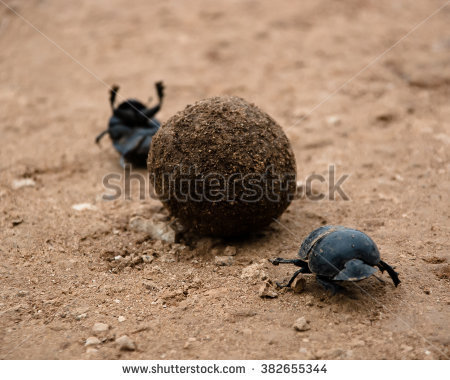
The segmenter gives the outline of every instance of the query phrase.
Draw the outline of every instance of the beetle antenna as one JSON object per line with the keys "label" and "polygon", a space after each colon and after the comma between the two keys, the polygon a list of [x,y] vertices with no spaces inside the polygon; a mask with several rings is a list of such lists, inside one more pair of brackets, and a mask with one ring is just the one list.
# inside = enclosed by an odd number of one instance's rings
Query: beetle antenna
{"label": "beetle antenna", "polygon": [[110,104],[113,111],[114,111],[114,106],[116,98],[117,93],[119,89],[119,86],[114,84],[110,90]]}

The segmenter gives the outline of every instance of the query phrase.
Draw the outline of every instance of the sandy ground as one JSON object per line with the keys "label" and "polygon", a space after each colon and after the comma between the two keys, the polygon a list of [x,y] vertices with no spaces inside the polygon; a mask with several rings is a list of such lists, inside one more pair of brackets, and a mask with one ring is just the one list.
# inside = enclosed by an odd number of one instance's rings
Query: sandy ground
{"label": "sandy ground", "polygon": [[[362,69],[445,3],[441,0],[405,1],[227,1],[220,4],[204,0],[158,2],[113,0],[67,2],[5,0],[35,26],[36,30],[0,4],[0,125],[3,144],[0,153],[0,358],[67,359],[100,358],[241,359],[443,359],[449,356],[449,226],[450,6],[436,14],[360,74]],[[106,137],[99,148],[93,138],[105,128],[110,111],[107,101],[107,85],[121,84],[121,96],[144,99],[154,95],[153,82],[165,81],[168,93],[159,119],[165,120],[188,104],[208,96],[230,94],[252,101],[276,119],[290,138],[296,156],[299,181],[313,173],[326,174],[330,164],[336,164],[337,176],[351,174],[342,187],[352,200],[295,200],[277,223],[249,239],[229,241],[199,240],[189,247],[157,241],[129,228],[130,217],[155,215],[160,207],[157,200],[138,200],[136,184],[130,200],[103,201],[102,178],[109,173],[122,173],[117,156]],[[294,268],[270,266],[265,259],[278,256],[293,257],[305,235],[323,223],[344,225],[364,230],[378,243],[383,259],[396,267],[403,281],[398,288],[372,278],[348,287],[350,295],[331,296],[306,275],[306,288],[302,293],[278,292],[278,298],[267,299],[259,297],[262,271],[272,280],[286,280]],[[230,246],[237,249],[230,266],[217,266],[214,257]],[[120,351],[114,339],[126,333],[138,348],[132,352]],[[309,330],[297,333],[291,326],[299,316],[309,321]],[[143,255],[155,257],[151,263],[135,263],[126,260]],[[97,321],[111,326],[105,333],[91,331]],[[89,202],[94,208],[77,212],[72,205]],[[97,335],[101,343],[85,347],[86,338]],[[114,265],[118,254],[124,257],[126,265]]]}

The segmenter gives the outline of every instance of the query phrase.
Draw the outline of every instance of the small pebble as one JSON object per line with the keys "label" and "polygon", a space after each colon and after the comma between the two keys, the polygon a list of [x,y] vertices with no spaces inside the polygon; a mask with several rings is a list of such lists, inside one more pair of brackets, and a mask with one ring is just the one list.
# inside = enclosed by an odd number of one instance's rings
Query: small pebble
{"label": "small pebble", "polygon": [[396,116],[397,115],[393,112],[389,110],[383,110],[375,114],[375,121],[385,123],[389,123],[395,120]]}
{"label": "small pebble", "polygon": [[72,205],[72,209],[76,210],[77,211],[92,210],[97,210],[97,208],[93,205],[89,203],[79,203],[81,204],[76,204]]}
{"label": "small pebble", "polygon": [[341,124],[341,118],[339,116],[335,115],[328,116],[326,120],[328,125],[333,126],[337,126]]}
{"label": "small pebble", "polygon": [[119,316],[118,318],[118,322],[120,322],[120,323],[125,321],[127,319],[123,316]]}
{"label": "small pebble", "polygon": [[12,188],[15,190],[19,189],[23,187],[33,187],[35,186],[35,182],[33,179],[29,178],[24,178],[22,179],[18,179],[13,181],[12,184]]}
{"label": "small pebble", "polygon": [[405,352],[409,352],[413,350],[413,347],[403,344],[402,343],[401,347],[404,353]]}
{"label": "small pebble", "polygon": [[87,317],[87,313],[83,313],[78,315],[74,318],[77,320],[85,319]]}
{"label": "small pebble", "polygon": [[249,335],[249,336],[253,334],[253,331],[249,328],[244,328],[243,330],[242,328],[242,333],[245,335]]}
{"label": "small pebble", "polygon": [[196,338],[192,337],[189,337],[187,341],[183,347],[185,349],[186,349],[190,348],[192,343],[196,342]]}
{"label": "small pebble", "polygon": [[100,333],[105,332],[109,330],[109,325],[108,325],[104,323],[95,323],[92,329],[93,332],[96,333]]}
{"label": "small pebble", "polygon": [[96,337],[91,336],[93,337],[88,337],[85,343],[85,346],[97,345],[101,343],[101,341]]}
{"label": "small pebble", "polygon": [[86,354],[95,354],[99,351],[98,350],[92,347],[88,347],[86,350]]}
{"label": "small pebble", "polygon": [[299,293],[303,292],[306,286],[306,280],[303,278],[297,278],[292,286],[294,293]]}
{"label": "small pebble", "polygon": [[350,341],[350,345],[355,347],[362,347],[366,345],[365,341],[357,339]]}
{"label": "small pebble", "polygon": [[237,250],[236,247],[232,246],[227,246],[224,251],[224,255],[227,256],[235,256],[237,254]]}
{"label": "small pebble", "polygon": [[124,335],[115,340],[116,344],[118,345],[120,350],[125,351],[132,351],[136,350],[136,346],[135,344],[128,336]]}
{"label": "small pebble", "polygon": [[214,261],[216,265],[221,266],[230,266],[233,264],[234,260],[233,256],[215,256]]}
{"label": "small pebble", "polygon": [[146,219],[140,216],[135,216],[130,219],[129,224],[129,228],[134,231],[139,232],[143,232],[149,235],[153,239],[170,243],[175,243],[175,231],[171,228],[171,224],[167,222],[164,222],[153,219]]}
{"label": "small pebble", "polygon": [[306,331],[310,329],[310,328],[309,324],[305,318],[306,317],[299,317],[295,322],[293,326],[294,329],[298,331]]}
{"label": "small pebble", "polygon": [[274,298],[278,297],[278,293],[273,289],[272,284],[268,281],[267,281],[260,287],[259,292],[259,296],[262,298]]}
{"label": "small pebble", "polygon": [[154,257],[149,255],[143,255],[142,257],[142,261],[145,263],[152,263],[154,259]]}
{"label": "small pebble", "polygon": [[19,218],[12,220],[12,222],[11,222],[13,227],[21,224],[22,222],[23,224],[23,220],[22,218]]}
{"label": "small pebble", "polygon": [[259,279],[264,280],[268,277],[266,272],[264,271],[262,263],[254,263],[242,269],[241,279]]}

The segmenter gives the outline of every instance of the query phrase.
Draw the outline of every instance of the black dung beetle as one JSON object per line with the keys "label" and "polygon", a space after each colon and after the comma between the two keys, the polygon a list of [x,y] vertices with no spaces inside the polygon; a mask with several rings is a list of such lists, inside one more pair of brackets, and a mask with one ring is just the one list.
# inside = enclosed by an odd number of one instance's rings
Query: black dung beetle
{"label": "black dung beetle", "polygon": [[125,161],[129,162],[136,166],[145,167],[152,138],[156,133],[160,126],[160,122],[154,118],[155,114],[160,110],[164,94],[164,87],[162,82],[157,82],[155,85],[158,97],[158,103],[156,106],[149,108],[139,101],[134,99],[129,99],[123,102],[116,108],[114,106],[119,87],[114,85],[110,91],[110,102],[113,114],[109,120],[108,129],[104,131],[96,137],[96,143],[98,143],[104,135],[108,133],[113,141],[113,145],[120,154],[121,158],[120,162],[123,167]]}
{"label": "black dung beetle", "polygon": [[287,284],[283,285],[276,283],[280,287],[290,287],[296,277],[301,273],[314,273],[318,282],[325,288],[334,294],[343,289],[336,281],[358,281],[369,277],[376,272],[375,266],[382,272],[386,270],[396,287],[400,282],[398,275],[391,266],[381,260],[379,251],[372,239],[361,231],[340,226],[327,225],[319,228],[310,233],[308,237],[303,241],[298,254],[299,259],[290,259],[276,258],[269,261],[274,265],[285,264],[292,264],[302,268],[295,272]]}

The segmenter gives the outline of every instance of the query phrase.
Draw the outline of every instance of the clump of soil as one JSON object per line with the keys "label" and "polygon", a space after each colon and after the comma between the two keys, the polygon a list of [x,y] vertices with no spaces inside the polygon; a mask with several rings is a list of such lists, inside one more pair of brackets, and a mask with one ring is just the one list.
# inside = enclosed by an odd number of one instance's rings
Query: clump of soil
{"label": "clump of soil", "polygon": [[255,106],[238,97],[212,97],[190,105],[167,121],[153,139],[148,160],[152,183],[158,196],[172,214],[180,220],[183,225],[199,233],[218,236],[236,236],[255,231],[268,224],[283,213],[294,196],[296,168],[295,159],[289,142],[282,129],[272,118]]}

